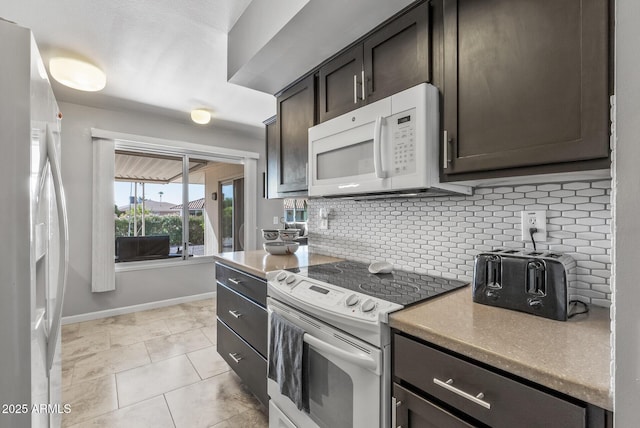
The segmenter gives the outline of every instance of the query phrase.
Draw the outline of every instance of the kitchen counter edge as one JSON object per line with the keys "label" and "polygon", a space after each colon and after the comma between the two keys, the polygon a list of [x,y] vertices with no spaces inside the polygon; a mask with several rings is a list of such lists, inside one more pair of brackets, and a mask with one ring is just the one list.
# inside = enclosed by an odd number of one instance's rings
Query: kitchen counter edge
{"label": "kitchen counter edge", "polygon": [[329,256],[312,253],[309,253],[307,247],[300,247],[296,253],[288,255],[272,255],[263,250],[241,251],[221,253],[214,255],[215,260],[236,268],[263,279],[266,279],[266,273],[271,271],[296,268],[340,261],[341,259]]}

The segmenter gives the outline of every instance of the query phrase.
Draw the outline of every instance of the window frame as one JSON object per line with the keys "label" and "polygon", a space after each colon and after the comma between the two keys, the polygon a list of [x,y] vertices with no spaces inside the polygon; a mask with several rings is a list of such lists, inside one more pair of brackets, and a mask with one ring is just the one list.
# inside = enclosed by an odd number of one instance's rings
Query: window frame
{"label": "window frame", "polygon": [[[256,230],[257,224],[257,161],[259,157],[259,153],[179,141],[114,132],[92,128],[91,135],[95,144],[100,144],[100,140],[109,140],[114,142],[114,156],[117,149],[131,152],[180,156],[183,160],[183,190],[182,194],[183,202],[183,219],[188,217],[189,157],[203,160],[244,165],[245,191],[244,197],[245,213],[244,217],[246,230]],[[170,259],[128,262],[124,263],[111,263],[115,272],[131,271],[210,262],[214,259],[214,255],[208,255],[196,257],[184,257],[187,252],[183,250],[183,259]],[[248,250],[255,249],[257,240],[255,233],[244,233],[244,248]],[[113,194],[108,201],[98,201],[94,198],[92,205],[108,203],[111,208],[113,204]],[[183,243],[188,241],[189,228],[183,226]],[[115,230],[111,239],[115,242]]]}

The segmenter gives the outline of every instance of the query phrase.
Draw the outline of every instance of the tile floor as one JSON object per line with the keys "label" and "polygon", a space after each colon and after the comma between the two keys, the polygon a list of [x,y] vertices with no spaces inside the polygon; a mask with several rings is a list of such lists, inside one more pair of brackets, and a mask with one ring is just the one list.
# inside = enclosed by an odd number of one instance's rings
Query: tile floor
{"label": "tile floor", "polygon": [[62,326],[63,403],[71,404],[71,413],[63,416],[62,427],[139,428],[218,428],[267,427],[268,423],[263,407],[244,387],[237,376],[216,352],[215,298]]}

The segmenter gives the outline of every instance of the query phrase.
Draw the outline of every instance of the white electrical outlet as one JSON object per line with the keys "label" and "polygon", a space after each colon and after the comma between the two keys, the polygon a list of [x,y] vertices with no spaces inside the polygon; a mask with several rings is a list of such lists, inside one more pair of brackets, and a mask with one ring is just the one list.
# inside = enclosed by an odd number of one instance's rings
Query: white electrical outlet
{"label": "white electrical outlet", "polygon": [[274,225],[278,225],[279,223],[279,217],[275,216],[273,218],[273,223]]}
{"label": "white electrical outlet", "polygon": [[541,210],[537,211],[521,211],[521,233],[522,241],[527,242],[531,242],[530,228],[535,228],[538,230],[532,235],[536,243],[542,242],[546,242],[547,238],[547,233],[546,210]]}

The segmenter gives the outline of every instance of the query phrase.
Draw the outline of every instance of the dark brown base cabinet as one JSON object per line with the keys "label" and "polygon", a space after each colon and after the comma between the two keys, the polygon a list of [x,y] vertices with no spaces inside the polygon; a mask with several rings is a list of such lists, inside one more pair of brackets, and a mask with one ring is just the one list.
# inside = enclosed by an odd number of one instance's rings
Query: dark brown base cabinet
{"label": "dark brown base cabinet", "polygon": [[216,261],[217,305],[217,351],[238,375],[249,389],[267,409],[268,405],[267,386],[267,322],[266,299],[266,281]]}
{"label": "dark brown base cabinet", "polygon": [[455,180],[609,168],[609,97],[611,89],[609,47],[609,0],[434,0],[433,54],[434,82],[443,93],[443,155],[447,159],[442,168],[447,181]]}
{"label": "dark brown base cabinet", "polygon": [[404,428],[431,427],[437,428],[463,427],[526,428],[530,427],[593,428],[610,427],[610,413],[596,407],[517,378],[423,342],[418,339],[394,331],[392,344],[393,388],[393,404],[396,417],[396,425]]}

